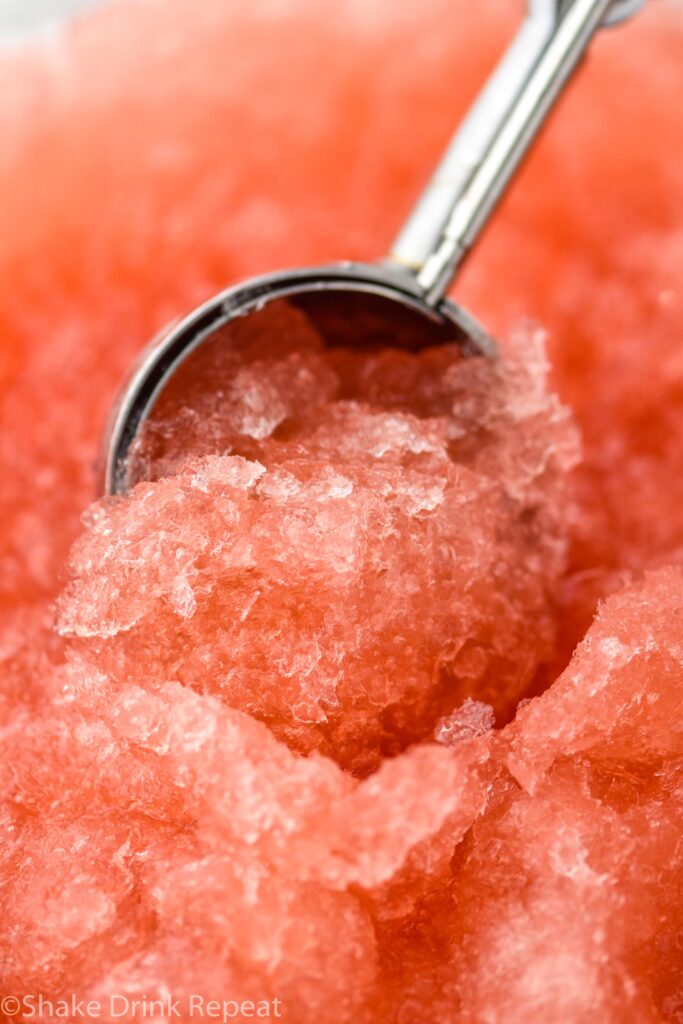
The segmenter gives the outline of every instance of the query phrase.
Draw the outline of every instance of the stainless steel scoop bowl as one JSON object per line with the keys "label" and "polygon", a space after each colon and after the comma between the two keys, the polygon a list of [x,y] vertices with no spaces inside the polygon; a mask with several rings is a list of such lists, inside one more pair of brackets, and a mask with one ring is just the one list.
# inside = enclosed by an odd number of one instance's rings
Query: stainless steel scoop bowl
{"label": "stainless steel scoop bowl", "polygon": [[370,348],[389,343],[412,348],[457,341],[466,352],[492,354],[496,349],[484,330],[462,309],[444,297],[447,290],[597,30],[624,20],[642,6],[642,0],[528,0],[527,15],[512,43],[455,136],[385,261],[374,265],[346,262],[318,268],[284,271],[250,279],[219,294],[172,327],[146,351],[125,386],[111,416],[105,442],[102,488],[108,494],[124,495],[133,484],[128,456],[169,380],[196,348],[214,337],[235,318],[249,316],[275,300],[284,300],[303,311],[328,344]]}

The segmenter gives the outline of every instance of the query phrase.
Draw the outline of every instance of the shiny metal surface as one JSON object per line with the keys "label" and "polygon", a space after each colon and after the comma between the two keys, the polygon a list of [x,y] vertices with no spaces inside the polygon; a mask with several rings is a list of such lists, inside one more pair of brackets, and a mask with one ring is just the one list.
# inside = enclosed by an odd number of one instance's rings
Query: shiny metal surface
{"label": "shiny metal surface", "polygon": [[127,458],[130,448],[169,379],[198,346],[237,318],[251,315],[269,303],[285,300],[302,309],[330,345],[370,347],[374,340],[386,344],[386,336],[399,341],[402,332],[412,340],[418,336],[424,344],[436,344],[456,340],[469,352],[490,355],[496,350],[487,334],[466,312],[446,299],[437,311],[425,309],[416,282],[390,268],[346,262],[327,266],[263,275],[228,289],[194,311],[151,344],[141,357],[112,411],[106,434],[101,476],[102,491],[108,494],[125,494],[132,484]]}
{"label": "shiny metal surface", "polygon": [[641,9],[647,0],[614,0],[602,22],[604,26],[609,27],[617,25],[631,17]]}
{"label": "shiny metal surface", "polygon": [[105,446],[102,485],[106,494],[125,494],[133,483],[128,463],[129,451],[152,415],[156,401],[172,376],[196,348],[225,328],[233,319],[251,315],[271,302],[286,300],[304,311],[328,344],[372,345],[376,338],[398,339],[408,323],[412,347],[417,336],[424,346],[457,340],[467,352],[492,354],[496,347],[475,320],[444,296],[463,259],[472,247],[544,121],[598,29],[632,15],[642,3],[625,0],[528,0],[527,19],[453,140],[443,160],[401,232],[388,258],[381,264],[340,263],[328,267],[287,271],[258,277],[224,291],[174,326],[149,348],[134,371],[112,413]]}
{"label": "shiny metal surface", "polygon": [[639,3],[605,0],[530,0],[523,25],[461,126],[418,203],[395,242],[390,258],[416,276],[429,304],[438,303],[484,227],[561,92],[584,55],[593,35],[601,26],[634,12]]}

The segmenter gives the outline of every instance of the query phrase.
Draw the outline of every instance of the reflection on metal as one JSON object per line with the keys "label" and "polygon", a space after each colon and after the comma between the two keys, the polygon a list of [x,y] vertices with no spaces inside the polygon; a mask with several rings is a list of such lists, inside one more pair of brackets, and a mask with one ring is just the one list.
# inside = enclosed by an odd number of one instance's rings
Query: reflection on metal
{"label": "reflection on metal", "polygon": [[397,338],[402,324],[409,321],[424,345],[456,340],[468,352],[493,352],[493,346],[482,329],[464,311],[444,298],[446,291],[489,218],[555,102],[584,55],[596,31],[633,13],[641,4],[628,0],[528,0],[527,16],[508,51],[479,96],[401,232],[388,259],[375,266],[347,263],[321,268],[280,272],[251,280],[222,293],[171,329],[146,353],[130,379],[112,415],[104,457],[103,486],[106,493],[123,494],[131,487],[127,454],[154,411],[156,400],[170,379],[198,346],[227,329],[234,318],[253,315],[267,303],[286,300],[302,308],[328,344],[371,344],[374,337]]}

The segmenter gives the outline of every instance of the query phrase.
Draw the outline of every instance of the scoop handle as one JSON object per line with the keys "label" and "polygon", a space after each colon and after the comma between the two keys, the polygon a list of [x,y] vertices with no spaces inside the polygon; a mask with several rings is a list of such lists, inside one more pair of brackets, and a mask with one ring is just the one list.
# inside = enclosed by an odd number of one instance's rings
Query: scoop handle
{"label": "scoop handle", "polygon": [[434,306],[441,300],[511,180],[553,106],[583,56],[597,28],[624,20],[641,7],[644,0],[528,0],[527,14],[515,38],[454,137],[433,176],[394,243],[388,260],[414,276],[426,302]]}

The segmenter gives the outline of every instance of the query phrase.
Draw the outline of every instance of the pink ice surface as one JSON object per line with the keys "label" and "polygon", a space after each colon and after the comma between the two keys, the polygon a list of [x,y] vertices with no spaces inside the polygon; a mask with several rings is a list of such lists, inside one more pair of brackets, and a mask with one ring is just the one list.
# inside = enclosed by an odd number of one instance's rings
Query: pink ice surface
{"label": "pink ice surface", "polygon": [[280,1008],[289,1024],[624,1023],[683,1021],[683,728],[683,358],[681,344],[681,7],[673,0],[652,3],[633,25],[605,35],[465,274],[457,295],[503,338],[500,360],[465,359],[455,345],[410,353],[328,350],[302,315],[276,307],[194,369],[183,394],[170,392],[136,455],[141,481],[128,498],[93,504],[97,440],[119,376],[150,334],[230,280],[274,267],[380,254],[452,127],[503,44],[517,14],[496,0],[479,4],[358,2],[231,5],[143,0],[84,16],[65,31],[0,55],[0,281],[0,406],[3,478],[0,595],[1,992],[98,999],[176,996],[187,1021],[191,995]]}

